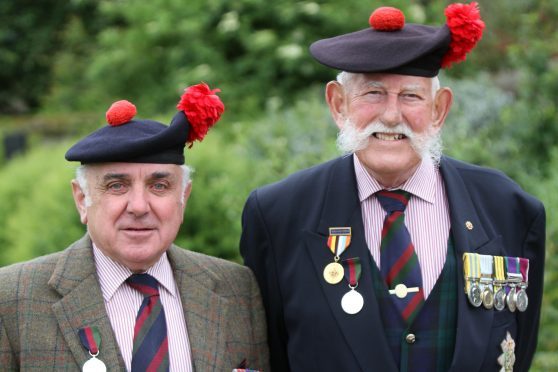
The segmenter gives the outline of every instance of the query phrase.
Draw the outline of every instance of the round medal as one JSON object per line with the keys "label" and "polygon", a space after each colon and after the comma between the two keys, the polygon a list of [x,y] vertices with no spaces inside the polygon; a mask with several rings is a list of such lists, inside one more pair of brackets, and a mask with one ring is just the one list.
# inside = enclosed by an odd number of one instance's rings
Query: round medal
{"label": "round medal", "polygon": [[476,284],[472,284],[469,290],[468,297],[471,304],[475,307],[479,307],[482,303],[481,292],[480,287]]}
{"label": "round medal", "polygon": [[352,288],[351,290],[344,295],[341,300],[341,304],[342,308],[346,313],[351,314],[355,314],[359,312],[363,307],[364,302],[361,294]]}
{"label": "round medal", "polygon": [[521,289],[517,292],[516,297],[516,302],[517,308],[520,312],[524,312],[527,308],[528,304],[528,298],[525,289]]}
{"label": "round medal", "polygon": [[102,361],[94,357],[92,357],[92,358],[86,361],[83,366],[82,371],[85,372],[105,372],[107,371],[106,366]]}
{"label": "round medal", "polygon": [[486,287],[482,292],[482,302],[483,306],[487,309],[492,309],[494,305],[494,295],[492,291],[489,287]]}
{"label": "round medal", "polygon": [[515,312],[516,308],[516,298],[517,296],[515,287],[512,287],[509,293],[507,294],[506,301],[508,308],[511,312]]}
{"label": "round medal", "polygon": [[505,308],[506,300],[506,294],[504,288],[501,288],[495,293],[494,298],[494,308],[499,311],[503,310]]}
{"label": "round medal", "polygon": [[330,284],[336,284],[340,282],[343,278],[344,276],[344,269],[342,265],[336,262],[333,262],[329,264],[324,268],[323,274],[325,281]]}

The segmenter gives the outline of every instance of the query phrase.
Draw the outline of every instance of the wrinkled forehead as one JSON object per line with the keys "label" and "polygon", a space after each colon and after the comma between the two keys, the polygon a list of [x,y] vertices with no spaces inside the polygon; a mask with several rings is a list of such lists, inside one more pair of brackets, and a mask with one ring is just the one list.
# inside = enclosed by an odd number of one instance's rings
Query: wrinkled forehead
{"label": "wrinkled forehead", "polygon": [[124,178],[138,181],[155,178],[162,178],[166,177],[171,178],[175,178],[180,177],[180,166],[175,164],[134,163],[98,163],[87,165],[87,172],[88,176],[98,181],[101,181],[108,178]]}
{"label": "wrinkled forehead", "polygon": [[383,73],[362,73],[356,74],[353,80],[353,88],[361,89],[373,87],[382,88],[389,90],[399,90],[430,91],[432,87],[432,78],[417,76],[395,74]]}

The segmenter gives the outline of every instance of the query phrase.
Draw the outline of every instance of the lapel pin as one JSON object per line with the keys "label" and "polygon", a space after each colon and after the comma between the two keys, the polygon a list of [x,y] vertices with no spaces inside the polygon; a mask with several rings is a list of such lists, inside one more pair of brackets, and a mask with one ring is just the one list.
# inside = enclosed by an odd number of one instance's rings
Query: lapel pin
{"label": "lapel pin", "polygon": [[465,224],[465,228],[466,226],[467,230],[473,230],[474,227],[471,221],[466,221]]}

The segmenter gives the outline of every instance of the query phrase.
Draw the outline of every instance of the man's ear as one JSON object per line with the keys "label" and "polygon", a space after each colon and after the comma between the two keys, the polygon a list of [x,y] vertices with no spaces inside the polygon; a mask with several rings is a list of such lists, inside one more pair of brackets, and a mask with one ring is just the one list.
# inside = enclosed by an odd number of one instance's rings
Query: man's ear
{"label": "man's ear", "polygon": [[76,208],[80,216],[80,220],[83,224],[87,224],[87,210],[85,201],[86,197],[78,182],[74,179],[71,183],[72,187],[72,192]]}
{"label": "man's ear", "polygon": [[433,112],[433,127],[440,129],[443,127],[446,118],[449,112],[452,105],[453,99],[453,94],[450,88],[446,87],[439,89],[434,99]]}
{"label": "man's ear", "polygon": [[183,196],[184,204],[183,202],[184,206],[185,207],[190,196],[192,188],[192,181],[188,181],[188,183],[185,188],[184,191]]}
{"label": "man's ear", "polygon": [[183,222],[184,218],[184,214],[187,203],[191,193],[192,187],[192,181],[189,181],[185,188],[182,196],[183,196],[182,210],[181,217],[181,223]]}
{"label": "man's ear", "polygon": [[339,82],[335,81],[330,81],[326,86],[325,95],[326,101],[329,107],[329,109],[334,120],[339,129],[343,127],[346,118],[345,115],[345,91],[343,86]]}

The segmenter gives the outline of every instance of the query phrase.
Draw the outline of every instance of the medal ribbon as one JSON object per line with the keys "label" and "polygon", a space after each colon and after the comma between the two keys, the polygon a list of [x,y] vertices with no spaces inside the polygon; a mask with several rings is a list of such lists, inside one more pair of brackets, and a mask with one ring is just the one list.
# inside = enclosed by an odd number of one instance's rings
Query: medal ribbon
{"label": "medal ribbon", "polygon": [[470,293],[469,292],[473,279],[477,280],[480,279],[480,264],[478,254],[474,253],[464,253],[463,259],[464,263],[464,268],[465,286],[466,284],[465,291],[466,293]]}
{"label": "medal ribbon", "polygon": [[344,268],[344,275],[351,287],[356,287],[360,278],[361,274],[361,266],[359,256],[354,258],[350,258],[346,259],[341,262]]}
{"label": "medal ribbon", "polygon": [[523,258],[519,258],[520,264],[520,270],[523,280],[523,284],[524,282],[526,286],[528,283],[529,261],[529,259]]}
{"label": "medal ribbon", "polygon": [[98,354],[101,342],[101,337],[97,327],[86,327],[79,329],[78,333],[82,344],[89,352],[93,356]]}
{"label": "medal ribbon", "polygon": [[[508,283],[515,283],[514,279],[520,278],[521,280],[522,276],[520,271],[519,258],[515,257],[504,257],[506,268]],[[506,288],[506,292],[507,294],[511,290],[511,286],[507,286]]]}
{"label": "medal ribbon", "polygon": [[493,272],[493,256],[487,255],[479,255],[480,261],[481,283],[482,289],[487,286],[493,291],[493,284],[492,280]]}
{"label": "medal ribbon", "polygon": [[494,267],[496,283],[494,284],[495,288],[495,292],[502,287],[505,280],[506,279],[504,265],[504,258],[500,256],[494,256]]}
{"label": "medal ribbon", "polygon": [[334,255],[337,259],[346,249],[349,245],[351,240],[351,227],[343,227],[341,228],[330,228],[329,231],[330,235],[329,235],[327,244],[329,248]]}

